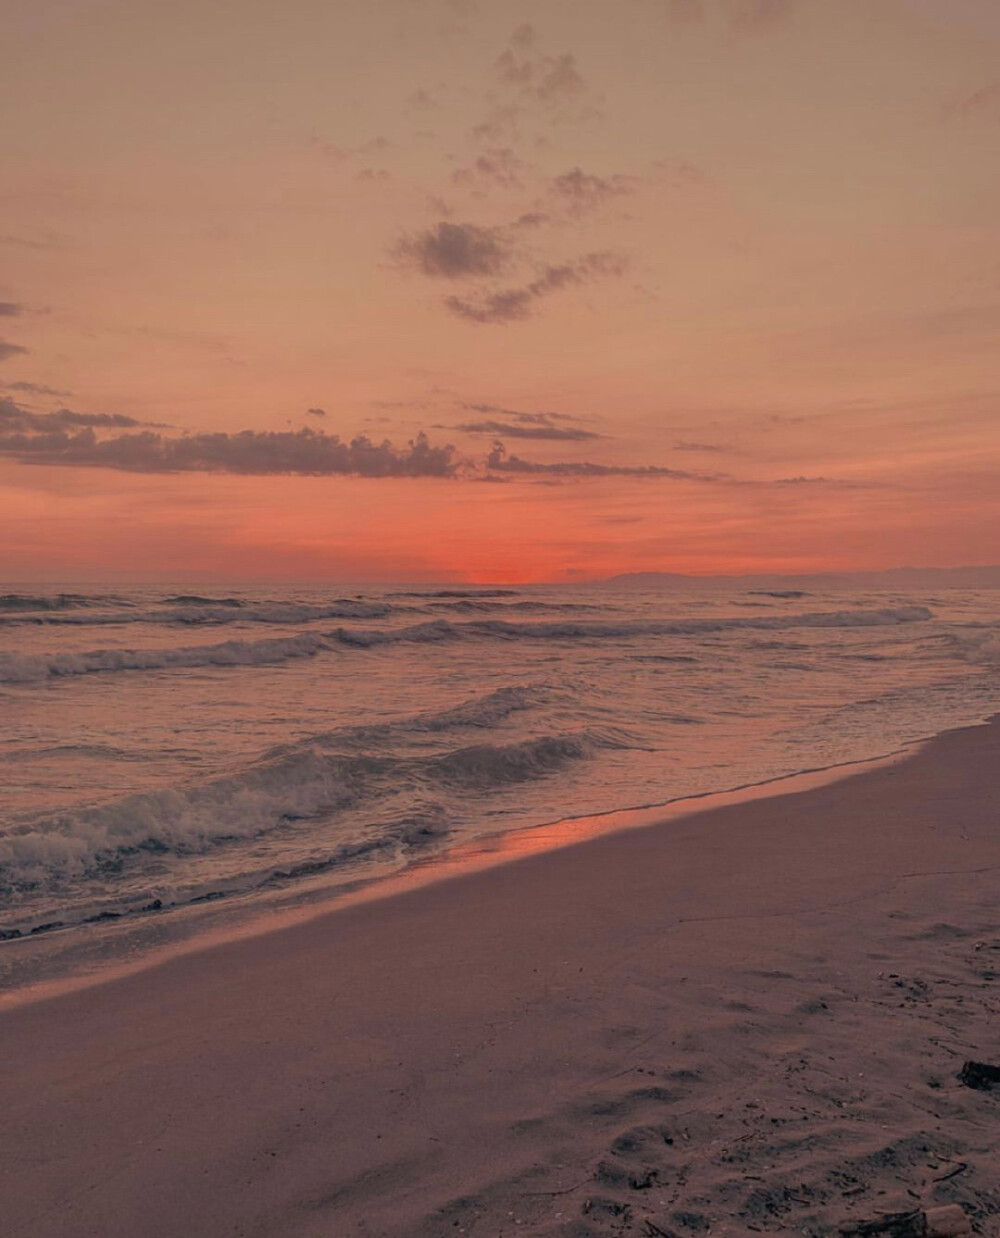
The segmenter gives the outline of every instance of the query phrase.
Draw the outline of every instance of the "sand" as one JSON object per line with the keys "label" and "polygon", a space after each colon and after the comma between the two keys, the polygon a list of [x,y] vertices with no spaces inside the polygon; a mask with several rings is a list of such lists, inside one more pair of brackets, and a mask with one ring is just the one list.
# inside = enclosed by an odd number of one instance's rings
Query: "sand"
{"label": "sand", "polygon": [[903,763],[858,774],[826,787],[708,811],[335,911],[283,930],[184,955],[123,978],[0,1013],[0,1230],[5,1238],[163,1238],[519,1235],[833,1233],[842,1222],[897,1208],[959,1202],[981,1234],[1000,1233],[1000,1094],[968,1089],[956,1077],[965,1058],[1000,1062],[997,976],[1000,970],[1000,728],[995,724],[940,736]]}

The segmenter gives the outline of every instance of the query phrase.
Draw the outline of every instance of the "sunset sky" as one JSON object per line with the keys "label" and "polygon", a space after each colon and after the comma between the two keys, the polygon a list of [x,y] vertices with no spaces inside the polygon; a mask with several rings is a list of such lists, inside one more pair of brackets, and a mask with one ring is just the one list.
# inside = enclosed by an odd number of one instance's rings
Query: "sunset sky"
{"label": "sunset sky", "polygon": [[7,580],[580,580],[627,571],[802,571],[997,562],[1000,528],[1000,7],[995,0],[274,0],[5,0],[0,250],[0,576]]}

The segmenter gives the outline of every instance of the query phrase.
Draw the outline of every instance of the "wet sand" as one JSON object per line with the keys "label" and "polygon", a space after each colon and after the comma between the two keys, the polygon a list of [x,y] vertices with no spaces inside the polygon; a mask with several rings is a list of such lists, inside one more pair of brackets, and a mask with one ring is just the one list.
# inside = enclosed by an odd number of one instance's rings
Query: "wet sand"
{"label": "wet sand", "polygon": [[905,761],[857,774],[828,786],[705,811],[330,912],[289,928],[177,957],[120,979],[0,1012],[0,1229],[6,1238],[121,1238],[475,1235],[737,1234],[786,1230],[818,1235],[881,1210],[959,1202],[980,1233],[993,1233],[1000,1207],[996,1148],[1000,1094],[965,1088],[956,1077],[965,1058],[1000,1062],[1000,727],[996,724],[945,734]]}

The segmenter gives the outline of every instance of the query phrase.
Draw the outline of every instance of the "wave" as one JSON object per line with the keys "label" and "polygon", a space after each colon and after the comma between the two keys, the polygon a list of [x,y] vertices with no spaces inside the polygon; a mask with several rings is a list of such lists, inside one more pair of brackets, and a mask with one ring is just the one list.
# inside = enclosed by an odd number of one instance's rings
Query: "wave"
{"label": "wave", "polygon": [[435,734],[454,729],[487,729],[496,727],[514,714],[548,703],[552,695],[549,689],[541,685],[505,687],[450,708],[436,711],[425,711],[402,719],[351,727],[340,727],[324,733],[313,734],[304,740],[272,750],[272,755],[296,750],[304,746],[341,747],[376,744],[408,735]]}
{"label": "wave", "polygon": [[519,591],[511,589],[485,589],[469,590],[450,589],[446,590],[394,592],[386,595],[395,598],[428,599],[488,599],[504,598],[517,596]]}
{"label": "wave", "polygon": [[0,683],[30,683],[48,679],[115,671],[145,671],[175,668],[261,666],[271,665],[344,646],[368,649],[383,645],[439,643],[473,638],[555,640],[590,640],[650,636],[701,635],[733,630],[777,630],[804,627],[864,627],[927,621],[934,616],[926,607],[912,606],[870,611],[830,612],[760,617],[741,616],[666,622],[575,622],[569,621],[513,622],[499,618],[456,623],[443,619],[392,629],[339,628],[329,632],[253,641],[231,640],[218,644],[146,649],[102,649],[75,653],[30,655],[0,651]]}
{"label": "wave", "polygon": [[0,595],[0,612],[55,612],[110,603],[126,605],[121,599],[104,596],[93,597],[77,594],[39,595],[15,594]]}
{"label": "wave", "polygon": [[104,672],[157,670],[173,668],[254,666],[276,664],[290,659],[313,656],[330,646],[319,635],[303,634],[298,636],[250,641],[233,640],[211,645],[144,649],[104,649],[73,653],[29,655],[0,651],[0,683],[28,683],[43,680]]}
{"label": "wave", "polygon": [[944,638],[955,656],[961,660],[991,667],[1000,665],[1000,624],[983,624],[981,625],[969,625],[960,631],[946,634]]}
{"label": "wave", "polygon": [[609,607],[583,603],[560,603],[536,601],[517,601],[517,602],[466,599],[452,602],[431,602],[428,609],[458,613],[496,612],[511,613],[593,612],[608,611]]}
{"label": "wave", "polygon": [[112,626],[141,623],[187,626],[216,626],[233,623],[299,624],[326,619],[374,619],[386,617],[395,609],[390,604],[349,599],[339,599],[327,604],[283,603],[278,602],[262,603],[240,602],[236,599],[199,600],[190,594],[186,599],[174,599],[176,605],[172,608],[160,607],[142,610],[88,612],[84,614],[55,610],[45,613],[34,613],[0,616],[0,624],[24,623],[83,626]]}
{"label": "wave", "polygon": [[214,598],[197,595],[174,595],[164,599],[165,604],[169,605],[243,608],[248,604],[244,601],[233,597]]}
{"label": "wave", "polygon": [[432,643],[474,637],[491,637],[500,639],[575,640],[627,638],[641,636],[703,635],[733,630],[778,630],[805,627],[823,628],[884,626],[929,621],[934,613],[924,606],[904,606],[865,611],[816,612],[793,615],[743,616],[671,621],[636,621],[607,623],[583,621],[514,622],[501,619],[479,620],[456,624],[444,619],[400,628],[375,630],[339,628],[329,634],[330,638],[346,645],[366,648],[395,643]]}
{"label": "wave", "polygon": [[[58,813],[41,820],[20,824],[0,837],[0,889],[15,891],[50,886],[81,876],[118,873],[131,859],[152,854],[193,855],[235,840],[253,838],[278,829],[293,829],[296,822],[343,812],[402,795],[419,799],[435,792],[449,792],[449,804],[461,793],[489,794],[515,784],[546,777],[605,748],[624,746],[625,740],[615,735],[586,732],[542,736],[510,744],[481,744],[416,756],[324,751],[323,746],[305,742],[271,753],[239,772],[190,785],[130,795],[104,804]],[[483,701],[441,715],[446,724],[462,725],[462,718],[481,719]],[[429,726],[431,720],[416,718],[411,724]],[[412,825],[412,812],[403,815]]]}

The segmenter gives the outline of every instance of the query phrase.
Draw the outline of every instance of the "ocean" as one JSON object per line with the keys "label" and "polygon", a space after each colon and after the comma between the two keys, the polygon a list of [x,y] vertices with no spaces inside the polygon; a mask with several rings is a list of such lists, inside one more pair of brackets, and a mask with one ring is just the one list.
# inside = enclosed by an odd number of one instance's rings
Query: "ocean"
{"label": "ocean", "polygon": [[8,588],[0,606],[0,980],[32,978],[58,957],[115,951],[142,925],[165,941],[173,924],[194,933],[202,909],[213,918],[294,904],[391,873],[459,843],[570,818],[661,804],[884,755],[946,729],[982,721],[1000,709],[1000,591],[951,589],[927,593],[848,589],[658,588],[607,584],[551,587],[167,588]]}

